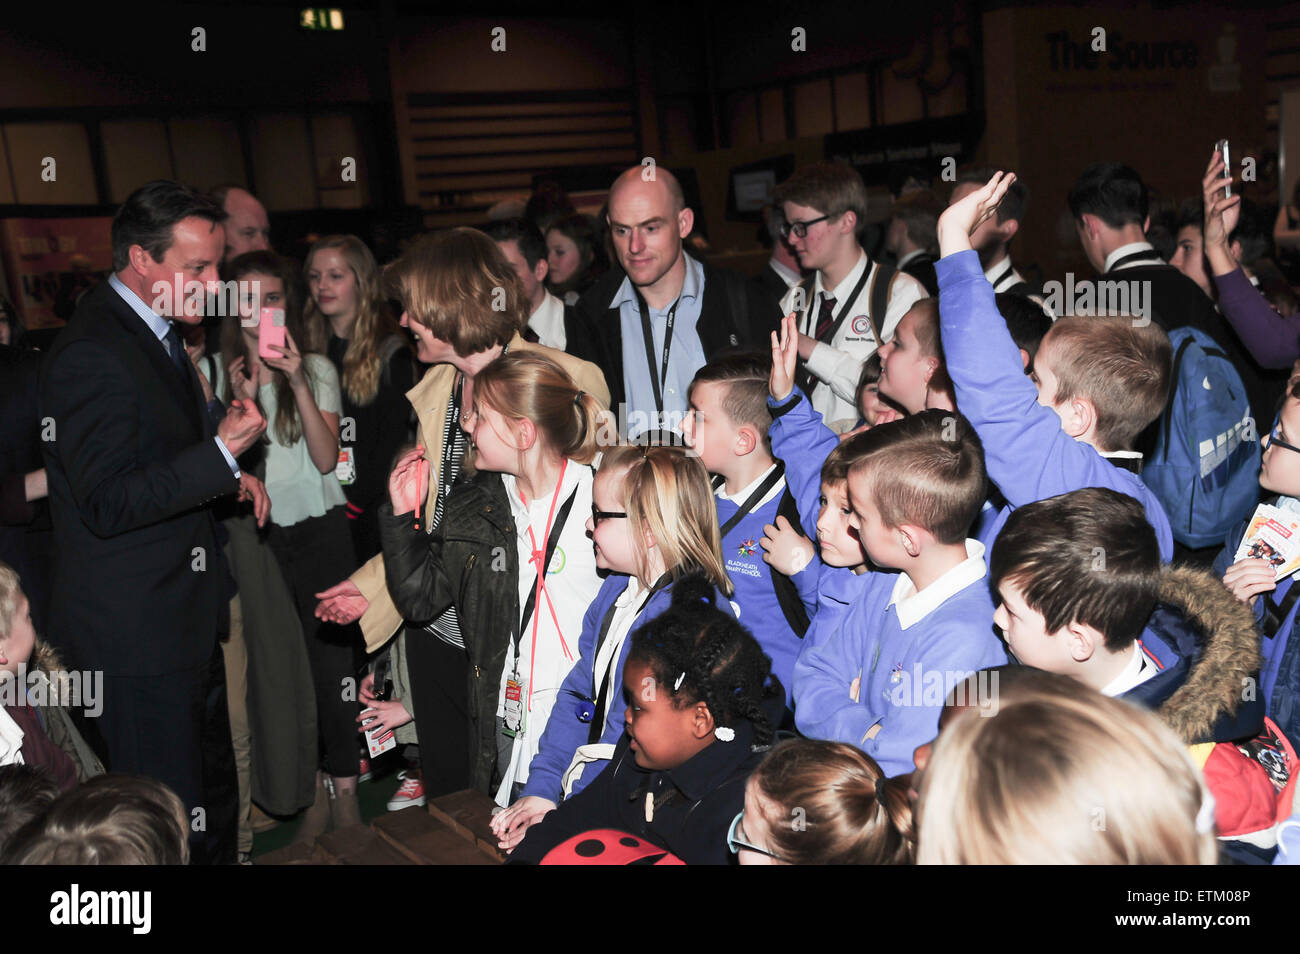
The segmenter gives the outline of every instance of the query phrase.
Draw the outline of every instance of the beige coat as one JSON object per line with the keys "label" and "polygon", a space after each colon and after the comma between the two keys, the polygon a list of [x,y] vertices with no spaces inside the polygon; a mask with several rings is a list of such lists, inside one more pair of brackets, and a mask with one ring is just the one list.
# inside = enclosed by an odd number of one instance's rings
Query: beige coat
{"label": "beige coat", "polygon": [[[417,440],[424,448],[430,464],[429,494],[422,512],[432,514],[439,481],[447,411],[457,371],[452,364],[441,364],[431,367],[406,395],[416,412],[418,420]],[[370,604],[360,623],[368,652],[374,652],[384,645],[401,627],[402,618],[389,596],[386,586],[382,554],[378,554],[349,577]],[[572,377],[579,388],[595,396],[607,408],[611,397],[602,371],[594,364],[553,349],[530,343],[517,334],[508,346],[511,353],[536,352],[554,360]]]}

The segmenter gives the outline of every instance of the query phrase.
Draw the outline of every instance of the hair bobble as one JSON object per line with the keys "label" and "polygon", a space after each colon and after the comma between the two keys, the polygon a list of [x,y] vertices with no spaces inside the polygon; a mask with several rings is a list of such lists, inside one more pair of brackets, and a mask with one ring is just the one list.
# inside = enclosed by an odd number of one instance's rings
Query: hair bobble
{"label": "hair bobble", "polygon": [[714,732],[715,736],[719,741],[726,742],[732,742],[735,738],[735,730],[727,726],[716,726]]}
{"label": "hair bobble", "polygon": [[582,400],[586,393],[586,392],[582,390],[578,390],[575,396],[574,402],[575,406],[582,408]]}

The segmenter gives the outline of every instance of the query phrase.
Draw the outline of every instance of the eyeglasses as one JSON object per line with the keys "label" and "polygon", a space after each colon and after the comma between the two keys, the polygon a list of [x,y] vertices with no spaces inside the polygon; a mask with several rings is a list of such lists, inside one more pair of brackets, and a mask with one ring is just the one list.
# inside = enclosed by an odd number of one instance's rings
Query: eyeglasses
{"label": "eyeglasses", "polygon": [[785,862],[782,857],[772,852],[757,846],[741,838],[738,834],[739,825],[744,815],[743,809],[734,818],[728,831],[727,840],[728,847],[732,854],[738,854],[742,848],[762,854],[775,860]]}
{"label": "eyeglasses", "polygon": [[1300,454],[1300,448],[1283,440],[1277,436],[1280,429],[1280,424],[1269,434],[1264,437],[1261,442],[1265,449],[1274,445]]}
{"label": "eyeglasses", "polygon": [[788,240],[792,235],[800,239],[805,238],[809,227],[816,224],[829,219],[831,215],[824,215],[816,219],[805,221],[790,221],[783,224],[780,229],[782,237]]}
{"label": "eyeglasses", "polygon": [[614,512],[599,510],[593,502],[591,511],[593,526],[599,526],[602,520],[608,519],[625,518],[629,515],[625,512]]}

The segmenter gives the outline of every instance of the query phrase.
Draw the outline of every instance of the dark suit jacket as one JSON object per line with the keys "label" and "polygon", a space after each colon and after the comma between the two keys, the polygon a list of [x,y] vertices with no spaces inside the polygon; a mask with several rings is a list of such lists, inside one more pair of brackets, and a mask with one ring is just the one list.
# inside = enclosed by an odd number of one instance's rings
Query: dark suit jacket
{"label": "dark suit jacket", "polygon": [[[766,297],[755,283],[734,272],[704,264],[704,291],[697,331],[707,360],[712,360],[726,350],[745,350],[770,351],[770,333],[778,329],[782,317],[779,305]],[[625,402],[621,324],[618,310],[609,306],[626,275],[619,269],[611,269],[581,297],[575,308],[581,327],[577,339],[571,338],[570,353],[597,364],[603,372],[611,394],[611,408],[616,411]]]}
{"label": "dark suit jacket", "polygon": [[1276,376],[1268,374],[1250,356],[1230,326],[1197,284],[1170,265],[1153,263],[1106,273],[1105,280],[1124,280],[1149,281],[1151,318],[1166,331],[1185,326],[1197,328],[1213,339],[1224,350],[1242,378],[1253,414],[1261,429],[1271,426],[1275,414],[1274,404],[1280,391]]}
{"label": "dark suit jacket", "polygon": [[777,303],[778,308],[789,288],[784,279],[769,264],[765,265],[761,272],[753,280],[765,297],[769,298]]}
{"label": "dark suit jacket", "polygon": [[237,490],[236,480],[215,442],[196,376],[187,362],[192,387],[188,393],[163,345],[106,281],[86,296],[48,354],[41,376],[41,414],[54,420],[55,440],[43,443],[56,545],[50,631],[54,643],[69,652],[78,667],[101,669],[112,674],[159,675],[207,663],[214,649],[219,617],[229,594],[229,581],[208,502]]}

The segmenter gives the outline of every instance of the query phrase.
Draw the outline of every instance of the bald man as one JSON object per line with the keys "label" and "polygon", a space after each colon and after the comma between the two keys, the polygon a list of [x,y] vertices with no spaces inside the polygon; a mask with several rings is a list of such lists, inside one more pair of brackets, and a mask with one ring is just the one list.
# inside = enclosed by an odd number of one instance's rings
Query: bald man
{"label": "bald man", "polygon": [[629,438],[656,428],[679,432],[687,411],[687,388],[700,367],[728,350],[768,350],[770,332],[778,328],[781,310],[750,281],[739,274],[700,263],[685,252],[683,244],[695,221],[677,178],[664,168],[635,166],[621,174],[611,186],[606,222],[622,271],[610,270],[576,304],[579,319],[587,328],[584,357],[600,365],[610,388],[612,401]]}

